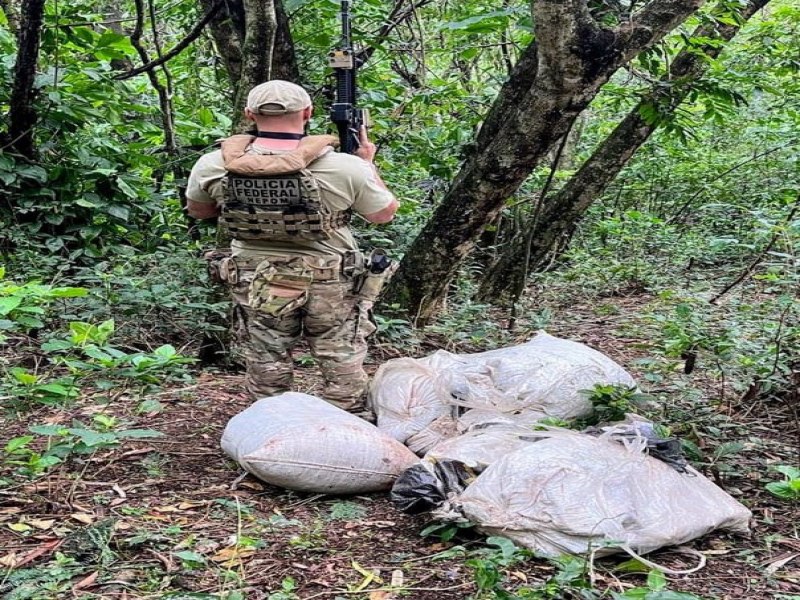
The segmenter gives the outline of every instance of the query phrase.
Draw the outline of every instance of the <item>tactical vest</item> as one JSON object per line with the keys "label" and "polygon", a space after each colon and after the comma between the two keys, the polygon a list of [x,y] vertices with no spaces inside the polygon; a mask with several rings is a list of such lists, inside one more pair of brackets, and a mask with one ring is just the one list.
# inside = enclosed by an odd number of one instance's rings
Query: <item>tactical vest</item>
{"label": "tactical vest", "polygon": [[337,140],[332,136],[310,136],[303,139],[295,151],[274,155],[245,154],[245,150],[253,141],[252,136],[242,135],[229,138],[223,142],[222,150],[227,174],[223,179],[224,200],[220,215],[220,223],[228,229],[232,238],[244,240],[281,241],[309,240],[316,241],[329,239],[335,230],[345,226],[350,222],[351,211],[331,211],[326,209],[321,200],[318,180],[306,167],[317,158],[327,145],[332,145]]}

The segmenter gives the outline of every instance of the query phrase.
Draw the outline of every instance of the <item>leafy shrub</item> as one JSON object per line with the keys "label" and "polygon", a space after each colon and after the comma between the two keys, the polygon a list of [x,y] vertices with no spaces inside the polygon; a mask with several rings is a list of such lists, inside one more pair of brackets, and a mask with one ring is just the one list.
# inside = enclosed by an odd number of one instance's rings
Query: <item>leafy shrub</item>
{"label": "leafy shrub", "polygon": [[782,499],[795,502],[800,500],[800,469],[790,466],[784,465],[774,466],[774,470],[784,475],[784,481],[774,482],[766,484],[766,489],[775,496]]}

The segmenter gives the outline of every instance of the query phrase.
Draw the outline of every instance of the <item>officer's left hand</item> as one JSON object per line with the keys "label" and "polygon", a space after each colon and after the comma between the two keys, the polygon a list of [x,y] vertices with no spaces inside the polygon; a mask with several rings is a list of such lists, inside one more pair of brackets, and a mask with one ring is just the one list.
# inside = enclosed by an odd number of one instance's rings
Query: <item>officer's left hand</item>
{"label": "officer's left hand", "polygon": [[377,151],[377,146],[368,139],[366,126],[362,125],[359,132],[359,139],[360,147],[353,153],[357,156],[368,162],[373,162],[375,156]]}

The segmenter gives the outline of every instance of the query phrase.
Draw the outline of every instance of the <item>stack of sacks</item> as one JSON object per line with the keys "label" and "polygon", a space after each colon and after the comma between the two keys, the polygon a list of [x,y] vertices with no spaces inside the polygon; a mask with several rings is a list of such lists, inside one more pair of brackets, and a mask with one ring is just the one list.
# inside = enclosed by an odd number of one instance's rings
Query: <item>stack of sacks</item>
{"label": "stack of sacks", "polygon": [[371,402],[377,416],[379,428],[421,455],[441,441],[455,436],[479,424],[502,423],[529,426],[546,417],[573,419],[588,415],[592,411],[591,402],[579,392],[599,384],[619,384],[635,387],[635,381],[623,368],[601,353],[579,343],[557,338],[542,332],[525,344],[476,354],[458,355],[441,350],[423,359],[402,358],[389,361],[379,368],[370,388]]}

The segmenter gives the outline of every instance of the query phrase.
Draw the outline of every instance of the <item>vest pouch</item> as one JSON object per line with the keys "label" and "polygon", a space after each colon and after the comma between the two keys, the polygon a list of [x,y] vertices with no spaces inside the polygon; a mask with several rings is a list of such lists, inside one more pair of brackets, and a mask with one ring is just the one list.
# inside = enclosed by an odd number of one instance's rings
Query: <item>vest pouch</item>
{"label": "vest pouch", "polygon": [[248,302],[252,309],[273,317],[280,317],[288,314],[307,303],[309,288],[313,280],[313,276],[301,259],[293,258],[286,261],[276,261],[264,260],[257,267],[249,289]]}
{"label": "vest pouch", "polygon": [[332,255],[328,256],[305,256],[301,257],[303,263],[315,282],[330,281],[339,281],[342,273],[342,257],[337,255]]}
{"label": "vest pouch", "polygon": [[[230,270],[228,263],[232,262],[230,249],[221,250],[215,249],[203,253],[202,258],[206,261],[209,278],[213,283],[229,283],[228,279]],[[232,268],[235,270],[235,263]]]}

